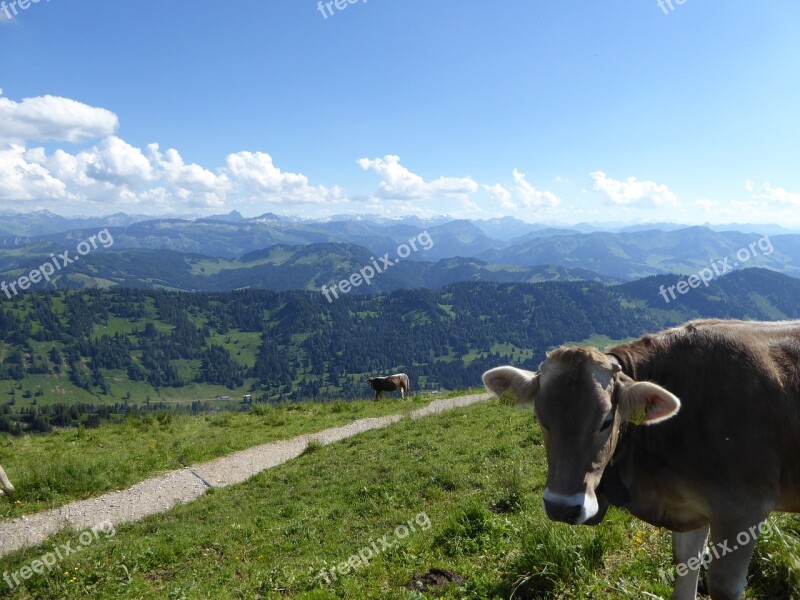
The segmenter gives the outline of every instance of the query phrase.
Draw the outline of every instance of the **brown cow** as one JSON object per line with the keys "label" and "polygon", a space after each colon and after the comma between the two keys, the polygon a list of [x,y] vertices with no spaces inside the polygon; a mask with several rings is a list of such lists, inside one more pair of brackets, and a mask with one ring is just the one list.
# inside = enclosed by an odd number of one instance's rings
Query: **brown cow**
{"label": "brown cow", "polygon": [[405,395],[409,390],[409,379],[406,374],[402,373],[384,377],[369,378],[369,381],[372,388],[376,393],[375,399],[378,400],[383,392],[392,392],[399,389],[401,392],[401,398],[405,399]]}
{"label": "brown cow", "polygon": [[[507,366],[489,370],[482,376],[487,389],[497,395],[512,391],[521,403],[533,403],[542,432],[548,461],[547,485],[542,498],[548,518],[574,524],[597,525],[604,517],[610,502],[650,524],[672,530],[673,553],[678,567],[672,599],[695,599],[699,566],[708,565],[708,591],[714,600],[740,599],[745,587],[748,566],[758,533],[770,530],[764,521],[772,511],[800,512],[800,321],[770,323],[715,320],[701,320],[615,347],[605,354],[595,349],[562,347],[550,352],[536,374]],[[709,528],[713,545],[705,550]]]}
{"label": "brown cow", "polygon": [[0,468],[0,495],[3,495],[5,493],[11,493],[14,491],[14,487],[9,480],[5,472],[1,466]]}

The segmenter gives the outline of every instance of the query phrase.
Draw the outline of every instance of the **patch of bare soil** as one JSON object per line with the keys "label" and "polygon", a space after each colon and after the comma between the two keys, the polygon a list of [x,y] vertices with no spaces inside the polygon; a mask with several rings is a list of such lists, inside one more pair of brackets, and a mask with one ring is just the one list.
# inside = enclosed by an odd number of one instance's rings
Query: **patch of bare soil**
{"label": "patch of bare soil", "polygon": [[423,574],[417,573],[406,586],[409,589],[425,592],[441,590],[452,584],[462,584],[466,582],[465,578],[457,572],[434,568]]}

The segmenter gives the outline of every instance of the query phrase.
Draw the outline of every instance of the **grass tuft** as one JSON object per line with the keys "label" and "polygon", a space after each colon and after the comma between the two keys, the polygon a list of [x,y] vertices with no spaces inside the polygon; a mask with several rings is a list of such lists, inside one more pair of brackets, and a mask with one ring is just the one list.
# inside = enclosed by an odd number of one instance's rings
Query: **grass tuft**
{"label": "grass tuft", "polygon": [[800,515],[781,515],[770,517],[767,522],[769,526],[760,537],[750,565],[750,588],[761,597],[776,600],[791,600],[800,597]]}
{"label": "grass tuft", "polygon": [[613,547],[613,543],[616,538],[609,527],[601,526],[586,532],[569,526],[538,521],[532,524],[525,533],[522,545],[522,552],[514,565],[515,569],[522,574],[514,584],[510,597],[519,600],[555,598],[568,592],[585,577],[589,576],[602,567],[604,557]]}
{"label": "grass tuft", "polygon": [[444,529],[435,539],[434,545],[442,547],[446,554],[450,556],[463,556],[476,554],[482,551],[489,542],[494,527],[492,513],[485,508],[476,498],[472,497],[456,510],[455,514],[450,518]]}
{"label": "grass tuft", "polygon": [[318,441],[312,438],[307,444],[301,455],[304,456],[312,454],[320,450],[324,446]]}

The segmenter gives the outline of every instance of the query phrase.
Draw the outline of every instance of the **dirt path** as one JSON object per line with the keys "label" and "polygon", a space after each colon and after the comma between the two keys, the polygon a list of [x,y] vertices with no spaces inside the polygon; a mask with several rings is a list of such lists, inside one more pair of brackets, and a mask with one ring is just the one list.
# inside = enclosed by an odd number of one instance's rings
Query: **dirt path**
{"label": "dirt path", "polygon": [[[348,438],[365,431],[382,428],[401,421],[405,415],[396,414],[377,418],[359,419],[347,425],[276,442],[261,445],[202,463],[149,478],[127,489],[108,493],[94,498],[73,502],[59,508],[0,522],[0,557],[19,549],[39,544],[62,529],[68,528],[81,531],[109,521],[115,525],[138,521],[148,516],[164,512],[178,504],[191,502],[201,496],[210,488],[220,488],[243,482],[264,470],[280,465],[300,455],[311,441],[324,445]],[[487,400],[490,394],[480,394],[433,401],[427,406],[409,413],[408,418],[414,420]]]}

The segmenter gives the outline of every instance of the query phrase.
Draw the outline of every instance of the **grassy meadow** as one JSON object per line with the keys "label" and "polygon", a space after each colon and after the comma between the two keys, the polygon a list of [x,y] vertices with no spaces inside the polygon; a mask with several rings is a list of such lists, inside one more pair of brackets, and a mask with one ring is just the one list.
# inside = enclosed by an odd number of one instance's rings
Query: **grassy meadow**
{"label": "grassy meadow", "polygon": [[[313,446],[301,457],[232,488],[211,491],[197,501],[135,524],[119,526],[113,536],[103,536],[59,563],[52,573],[36,574],[14,590],[0,580],[0,588],[13,598],[322,599],[344,598],[363,599],[639,598],[668,597],[670,589],[658,575],[670,565],[669,535],[612,508],[605,522],[596,528],[572,527],[547,521],[539,502],[545,481],[545,461],[540,435],[531,412],[489,402],[412,422],[406,421],[325,447]],[[752,568],[751,598],[797,598],[800,591],[800,520],[785,516],[773,519],[778,534],[760,543]],[[51,543],[0,559],[0,573],[14,573],[52,549]],[[200,417],[198,428],[216,428],[232,437],[244,435],[235,414],[213,426]],[[275,431],[275,437],[290,437],[290,410],[280,408],[288,422]],[[61,543],[78,539],[79,532],[64,532],[54,541]],[[107,465],[126,462],[134,455],[119,453]],[[139,436],[133,424],[129,435]],[[364,555],[368,564],[352,556]]]}
{"label": "grassy meadow", "polygon": [[453,392],[444,395],[428,396],[416,395],[402,401],[397,394],[387,394],[380,403],[373,400],[322,403],[310,402],[281,405],[258,404],[248,412],[194,416],[164,412],[131,417],[119,424],[106,424],[96,429],[78,428],[57,429],[48,434],[13,436],[0,434],[0,462],[17,489],[12,502],[0,498],[0,519],[15,517],[129,486],[147,477],[218,457],[254,446],[344,425],[356,419],[404,413],[423,407],[435,399],[470,392]]}

